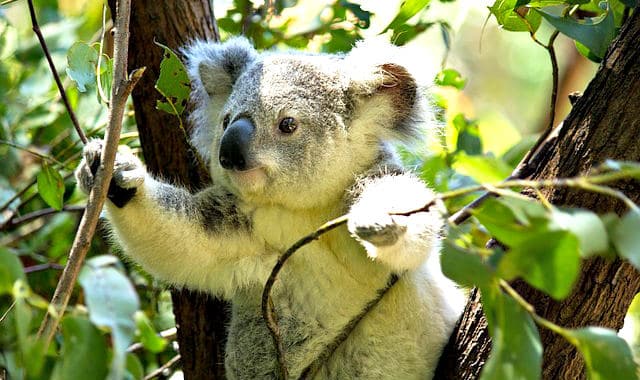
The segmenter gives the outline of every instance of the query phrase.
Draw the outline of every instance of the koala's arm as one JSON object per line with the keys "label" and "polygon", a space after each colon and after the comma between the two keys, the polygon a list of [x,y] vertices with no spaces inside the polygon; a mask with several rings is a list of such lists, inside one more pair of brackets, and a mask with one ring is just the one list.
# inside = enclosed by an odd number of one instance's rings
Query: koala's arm
{"label": "koala's arm", "polygon": [[348,229],[355,238],[363,244],[369,257],[388,266],[395,272],[415,269],[424,263],[431,253],[439,249],[443,223],[440,211],[434,206],[427,212],[414,213],[408,216],[389,214],[402,213],[418,209],[433,200],[435,194],[421,180],[410,174],[388,174],[361,179],[356,186],[349,214]]}
{"label": "koala's arm", "polygon": [[[221,188],[211,187],[194,195],[185,190],[156,180],[149,175],[136,157],[130,154],[119,154],[116,159],[114,178],[110,187],[110,201],[106,205],[106,210],[117,239],[126,253],[151,274],[171,284],[217,293],[224,296],[231,296],[235,290],[259,279],[266,278],[271,257],[264,255],[264,246],[251,235],[249,219],[236,209],[235,199]],[[76,171],[76,176],[81,189],[87,193],[93,184],[92,169],[101,149],[100,142],[94,140],[85,147],[83,160]]]}

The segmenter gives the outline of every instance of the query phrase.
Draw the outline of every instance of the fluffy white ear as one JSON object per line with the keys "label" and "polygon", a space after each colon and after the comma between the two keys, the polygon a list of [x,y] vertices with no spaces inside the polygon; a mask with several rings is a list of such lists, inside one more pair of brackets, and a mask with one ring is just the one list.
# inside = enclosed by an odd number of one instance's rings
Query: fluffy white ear
{"label": "fluffy white ear", "polygon": [[210,158],[210,152],[214,133],[212,123],[218,119],[221,110],[228,98],[237,79],[257,58],[258,54],[248,40],[242,36],[230,39],[223,43],[217,43],[200,40],[195,41],[181,50],[186,62],[187,72],[190,78],[192,87],[191,100],[195,106],[191,116],[191,121],[193,126],[192,137],[192,143],[199,153],[207,162]]}
{"label": "fluffy white ear", "polygon": [[406,48],[398,47],[379,39],[374,39],[361,42],[344,58],[347,74],[350,79],[349,86],[349,92],[361,106],[359,118],[366,120],[375,120],[375,125],[382,130],[376,131],[389,138],[410,141],[423,134],[427,124],[433,125],[433,115],[426,96],[428,87],[432,84],[433,71],[421,64],[418,55]]}

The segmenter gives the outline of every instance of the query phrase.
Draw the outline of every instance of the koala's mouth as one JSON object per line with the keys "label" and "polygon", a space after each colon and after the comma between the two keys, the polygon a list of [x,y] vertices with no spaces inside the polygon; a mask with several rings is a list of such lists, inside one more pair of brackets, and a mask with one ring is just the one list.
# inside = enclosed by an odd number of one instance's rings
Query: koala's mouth
{"label": "koala's mouth", "polygon": [[263,167],[258,167],[248,170],[238,171],[240,170],[226,170],[225,172],[232,183],[240,190],[246,190],[253,191],[262,189],[266,184],[267,180],[267,176],[265,171]]}

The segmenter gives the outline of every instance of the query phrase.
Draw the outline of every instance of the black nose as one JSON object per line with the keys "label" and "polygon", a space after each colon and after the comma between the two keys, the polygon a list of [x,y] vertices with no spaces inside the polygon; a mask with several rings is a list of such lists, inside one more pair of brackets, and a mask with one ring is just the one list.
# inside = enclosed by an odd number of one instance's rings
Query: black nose
{"label": "black nose", "polygon": [[251,121],[245,118],[240,118],[229,125],[223,134],[220,144],[219,157],[219,162],[223,168],[229,170],[233,169],[241,171],[251,169],[248,165],[249,147],[254,134],[255,128]]}

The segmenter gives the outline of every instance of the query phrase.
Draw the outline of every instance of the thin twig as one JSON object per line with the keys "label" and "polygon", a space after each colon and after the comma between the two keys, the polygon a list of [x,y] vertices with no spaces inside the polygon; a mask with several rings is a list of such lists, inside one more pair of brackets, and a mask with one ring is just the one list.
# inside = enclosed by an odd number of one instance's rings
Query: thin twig
{"label": "thin twig", "polygon": [[135,70],[127,78],[127,62],[131,0],[119,0],[117,4],[114,43],[114,63],[112,92],[108,118],[108,123],[105,134],[105,144],[101,153],[100,162],[95,178],[94,186],[90,192],[85,212],[82,217],[71,248],[68,261],[60,279],[51,302],[51,312],[47,313],[39,329],[38,336],[45,340],[45,350],[50,343],[54,335],[61,317],[65,310],[82,264],[88,250],[95,231],[99,216],[106,198],[107,190],[111,179],[127,98],[145,69]]}
{"label": "thin twig", "polygon": [[15,299],[10,306],[8,308],[3,314],[0,318],[0,323],[2,323],[5,319],[11,310],[12,310],[16,303]]}
{"label": "thin twig", "polygon": [[171,359],[160,367],[155,370],[144,377],[144,380],[149,380],[161,375],[162,375],[164,371],[170,368],[174,365],[181,359],[181,355],[179,354],[178,354]]}
{"label": "thin twig", "polygon": [[262,297],[262,314],[276,346],[276,351],[280,373],[280,378],[284,380],[288,379],[288,373],[285,360],[285,354],[278,325],[276,316],[271,297],[271,291],[279,274],[285,263],[297,250],[317,239],[323,234],[343,225],[348,221],[347,216],[344,215],[325,224],[312,233],[302,238],[295,243],[280,256],[270,275],[264,287]]}
{"label": "thin twig", "polygon": [[51,269],[59,270],[63,270],[65,266],[55,263],[46,263],[42,264],[39,264],[27,267],[24,268],[24,273],[28,274],[46,270]]}
{"label": "thin twig", "polygon": [[5,230],[9,228],[18,226],[18,225],[26,223],[42,217],[66,211],[71,212],[81,212],[85,210],[85,206],[79,205],[66,205],[60,210],[51,208],[47,208],[31,212],[22,216],[14,218],[8,220],[8,222],[0,226],[0,230]]}
{"label": "thin twig", "polygon": [[50,157],[45,154],[36,151],[27,147],[22,146],[6,140],[0,139],[0,145],[5,145],[11,147],[15,149],[20,150],[35,156],[43,160],[53,163],[57,164],[64,168],[64,164],[59,161],[53,157]]}
{"label": "thin twig", "polygon": [[33,0],[28,0],[28,5],[32,24],[32,28],[38,39],[44,53],[57,86],[62,99],[76,131],[81,141],[86,144],[88,140],[80,126],[78,121],[68,99],[63,85],[57,72],[45,40],[42,34],[38,24],[33,3]]}
{"label": "thin twig", "polygon": [[99,42],[99,46],[98,59],[96,67],[96,82],[99,96],[102,101],[109,107],[110,101],[107,96],[104,92],[102,85],[101,74],[101,69],[104,43],[106,31],[106,15],[107,7],[106,3],[103,4],[102,25],[101,36]]}

